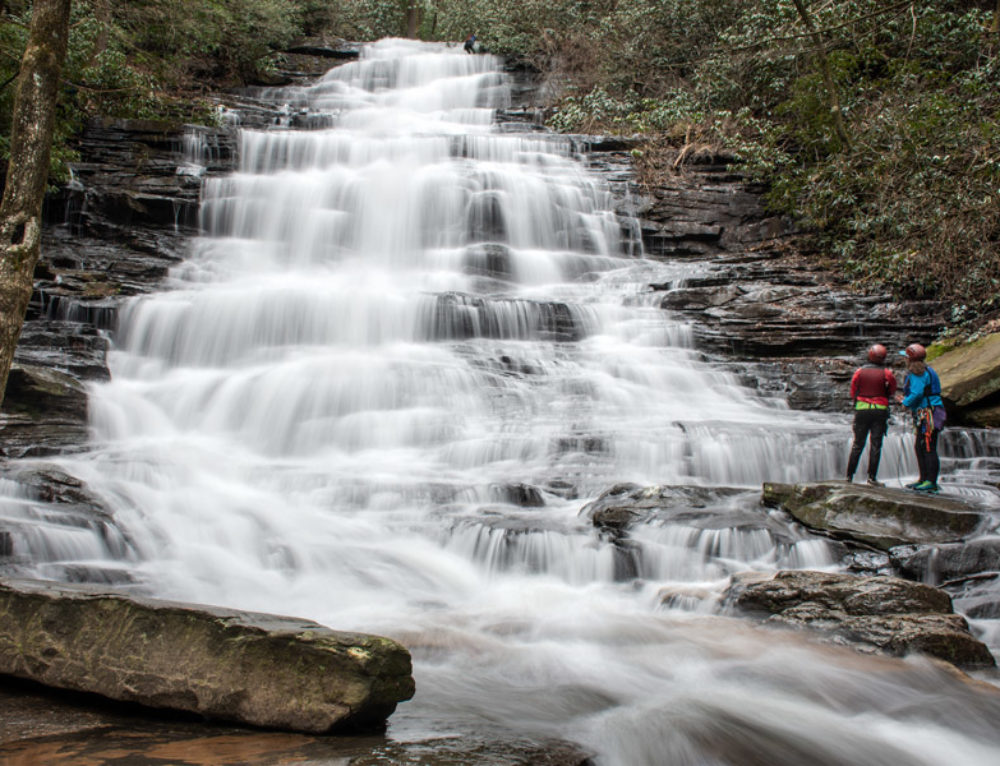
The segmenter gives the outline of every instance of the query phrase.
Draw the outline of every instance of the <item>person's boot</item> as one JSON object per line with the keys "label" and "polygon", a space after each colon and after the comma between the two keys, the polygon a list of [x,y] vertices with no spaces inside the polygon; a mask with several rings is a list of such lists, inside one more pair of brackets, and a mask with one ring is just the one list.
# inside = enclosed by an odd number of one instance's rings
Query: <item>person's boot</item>
{"label": "person's boot", "polygon": [[868,486],[873,487],[884,487],[883,483],[878,481],[874,478],[868,478],[866,482]]}

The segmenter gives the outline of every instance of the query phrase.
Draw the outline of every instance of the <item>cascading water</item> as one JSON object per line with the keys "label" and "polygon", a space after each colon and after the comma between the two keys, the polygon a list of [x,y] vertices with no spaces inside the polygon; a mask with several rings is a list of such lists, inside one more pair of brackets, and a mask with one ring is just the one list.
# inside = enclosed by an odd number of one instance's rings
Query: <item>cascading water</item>
{"label": "cascading water", "polygon": [[[368,46],[360,61],[333,70],[315,86],[270,92],[312,129],[243,130],[236,173],[204,182],[200,237],[163,292],[133,300],[124,308],[111,361],[113,380],[92,389],[93,449],[59,462],[103,500],[114,528],[79,525],[59,538],[25,497],[7,497],[3,514],[38,532],[31,571],[42,577],[66,578],[70,566],[89,567],[160,597],[304,616],[332,626],[395,636],[414,651],[417,697],[396,711],[388,735],[401,739],[504,732],[576,739],[608,764],[993,764],[1000,750],[994,724],[1000,708],[933,666],[914,661],[908,670],[816,649],[711,615],[728,574],[746,569],[835,568],[834,552],[755,508],[760,483],[840,476],[848,441],[846,424],[757,397],[708,364],[690,347],[688,327],[660,311],[647,285],[669,281],[691,267],[644,260],[631,223],[614,213],[612,196],[563,139],[495,130],[492,117],[509,93],[497,60],[448,47],[395,40]],[[704,488],[715,522],[650,525],[636,533],[628,558],[577,513],[586,500],[622,481]],[[882,474],[891,476],[909,450],[900,434],[885,446]]]}

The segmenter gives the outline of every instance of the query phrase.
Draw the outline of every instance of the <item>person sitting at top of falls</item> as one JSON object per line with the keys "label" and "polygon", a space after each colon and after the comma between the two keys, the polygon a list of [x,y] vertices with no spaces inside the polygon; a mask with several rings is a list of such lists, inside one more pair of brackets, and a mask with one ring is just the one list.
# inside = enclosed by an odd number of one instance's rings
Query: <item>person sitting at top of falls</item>
{"label": "person sitting at top of falls", "polygon": [[907,485],[907,488],[923,492],[937,493],[939,489],[937,482],[940,466],[937,451],[938,435],[945,422],[946,414],[941,395],[941,382],[935,370],[926,363],[926,348],[920,344],[914,342],[898,353],[907,357],[908,374],[905,379],[902,393],[897,395],[897,401],[910,409],[913,416],[915,431],[914,448],[919,470],[919,478],[917,482]]}
{"label": "person sitting at top of falls", "polygon": [[867,351],[868,362],[854,372],[850,386],[850,396],[854,405],[853,442],[848,463],[846,479],[851,483],[867,440],[869,444],[868,475],[867,484],[871,486],[884,486],[877,480],[882,444],[887,430],[890,401],[897,389],[897,382],[893,372],[886,366],[887,348],[880,344],[874,344]]}
{"label": "person sitting at top of falls", "polygon": [[464,49],[467,53],[471,54],[475,53],[476,35],[472,33],[465,41],[464,45]]}

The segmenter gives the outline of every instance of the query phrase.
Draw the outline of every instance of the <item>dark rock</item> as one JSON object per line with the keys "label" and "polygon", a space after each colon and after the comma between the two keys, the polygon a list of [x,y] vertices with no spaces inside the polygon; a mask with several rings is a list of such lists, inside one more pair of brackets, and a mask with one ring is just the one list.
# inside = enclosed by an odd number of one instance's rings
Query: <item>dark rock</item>
{"label": "dark rock", "polygon": [[375,636],[333,631],[315,623],[289,618],[128,597],[92,587],[51,585],[43,582],[4,580],[0,584],[0,671],[55,687],[90,692],[114,699],[272,728],[319,733],[340,729],[378,725],[395,710],[397,703],[410,698],[414,690],[409,652],[391,640]]}
{"label": "dark rock", "polygon": [[962,421],[970,425],[983,428],[1000,428],[1000,403],[999,405],[984,407],[971,407],[963,409],[959,411],[959,416]]}
{"label": "dark rock", "polygon": [[72,422],[86,422],[87,412],[87,394],[82,384],[72,376],[52,368],[18,364],[11,368],[3,404],[5,412],[24,415],[36,420],[57,418]]}
{"label": "dark rock", "polygon": [[[144,120],[104,120],[88,122],[78,142],[79,161],[73,164],[74,182],[46,200],[47,218],[51,223],[70,225],[76,233],[99,236],[115,231],[117,227],[159,227],[171,230],[182,229],[190,233],[197,232],[198,210],[202,182],[199,174],[179,172],[186,162],[183,138],[186,128],[178,123]],[[214,149],[205,159],[210,165],[203,170],[210,174],[231,169],[235,150],[235,132],[229,128],[197,128],[204,144]]]}
{"label": "dark rock", "polygon": [[537,339],[567,342],[580,340],[585,334],[585,326],[568,305],[560,303],[547,303],[514,299],[491,299],[454,292],[438,295],[433,313],[429,317],[428,337],[437,340],[464,340],[472,338],[515,339]]}
{"label": "dark rock", "polygon": [[872,577],[804,571],[783,571],[771,576],[753,572],[734,576],[724,596],[724,602],[737,610],[766,617],[766,623],[825,632],[842,641],[876,647],[885,652],[899,656],[912,652],[920,652],[965,667],[994,667],[995,661],[987,647],[972,636],[964,619],[953,613],[950,595],[937,588],[892,577]]}
{"label": "dark rock", "polygon": [[473,245],[466,249],[464,269],[468,273],[503,280],[510,280],[513,275],[510,248],[505,245],[494,243],[482,243]]}
{"label": "dark rock", "polygon": [[[643,487],[632,484],[619,484],[605,491],[597,499],[581,508],[579,515],[590,518],[595,527],[617,538],[633,524],[655,521],[682,524],[700,529],[715,529],[747,526],[762,527],[772,526],[762,514],[751,511],[741,511],[728,504],[728,499],[743,493],[744,490],[729,488],[685,486],[657,486]],[[786,532],[775,527],[776,534]]]}
{"label": "dark rock", "polygon": [[[44,567],[47,576],[55,576],[75,582],[127,582],[132,580],[115,564],[134,557],[135,547],[98,496],[91,492],[85,483],[54,465],[34,462],[28,463],[11,462],[9,469],[0,474],[3,479],[18,485],[20,502],[4,514],[3,525],[8,542],[8,559],[2,568],[6,573],[19,574],[23,565],[29,567]],[[81,536],[94,550],[94,557],[102,564],[70,566],[62,562],[78,554]],[[39,527],[45,528],[48,532],[39,535]]]}
{"label": "dark rock", "polygon": [[543,496],[538,488],[525,484],[491,485],[491,494],[496,501],[509,503],[520,507],[531,508],[545,507],[545,502]]}
{"label": "dark rock", "polygon": [[0,457],[9,458],[42,457],[81,450],[86,442],[89,432],[89,428],[86,422],[81,420],[69,421],[62,421],[55,419],[36,420],[26,415],[2,414],[0,418]]}
{"label": "dark rock", "polygon": [[10,471],[4,474],[4,478],[20,484],[31,498],[48,503],[85,506],[96,511],[104,513],[101,501],[89,490],[83,481],[67,473],[57,466],[44,464],[32,463],[23,465],[14,465]]}
{"label": "dark rock", "polygon": [[287,48],[285,52],[296,54],[312,56],[329,59],[344,60],[355,60],[359,58],[363,43],[339,40],[334,43],[329,43],[321,39],[307,39],[298,41]]}
{"label": "dark rock", "polygon": [[[653,285],[652,289],[664,293],[660,306],[666,309],[681,312],[696,322],[695,337],[702,348],[746,359],[846,355],[861,361],[859,354],[873,342],[904,346],[914,337],[935,337],[943,326],[945,308],[941,303],[923,301],[895,302],[888,296],[852,294],[836,275],[825,270],[818,258],[798,253],[793,241],[785,236],[763,240],[752,246],[739,242],[708,262],[703,273],[674,284]],[[704,252],[696,256],[705,260],[710,254]],[[696,197],[685,198],[695,204]]]}
{"label": "dark rock", "polygon": [[952,595],[955,609],[971,619],[1000,619],[1000,573],[986,573],[965,579],[956,585],[952,584],[946,586]]}
{"label": "dark rock", "polygon": [[837,538],[868,544],[884,550],[911,543],[938,543],[959,541],[975,533],[986,519],[976,507],[955,498],[922,495],[902,490],[870,487],[838,481],[792,484],[764,483],[762,500],[767,505],[780,507],[807,526],[828,533]]}
{"label": "dark rock", "polygon": [[880,551],[858,550],[848,551],[841,563],[849,571],[854,574],[877,575],[888,575],[893,573],[893,569],[889,554]]}
{"label": "dark rock", "polygon": [[985,539],[974,540],[964,543],[917,547],[913,546],[906,546],[890,549],[889,553],[893,564],[904,576],[921,581],[939,583],[946,581],[961,579],[986,572],[1000,572],[1000,538],[992,537]]}
{"label": "dark rock", "polygon": [[784,222],[767,214],[762,204],[760,192],[733,168],[734,157],[706,154],[683,166],[683,170],[665,177],[659,185],[649,190],[638,210],[643,242],[647,254],[653,257],[705,257],[729,251],[741,251],[785,233],[787,226]]}
{"label": "dark rock", "polygon": [[[106,368],[98,365],[94,358],[98,353],[103,360],[103,343],[96,343],[100,350],[91,355],[85,351],[76,357],[79,366],[72,364],[73,355],[68,351],[64,357],[52,346],[16,352],[17,361],[25,358],[50,365],[15,363],[11,369],[0,415],[0,456],[14,458],[50,455],[81,448],[88,435],[87,409],[89,396],[79,378],[56,367],[74,367],[79,376],[100,379],[106,376]],[[26,323],[29,344],[33,340],[37,325],[29,327]]]}

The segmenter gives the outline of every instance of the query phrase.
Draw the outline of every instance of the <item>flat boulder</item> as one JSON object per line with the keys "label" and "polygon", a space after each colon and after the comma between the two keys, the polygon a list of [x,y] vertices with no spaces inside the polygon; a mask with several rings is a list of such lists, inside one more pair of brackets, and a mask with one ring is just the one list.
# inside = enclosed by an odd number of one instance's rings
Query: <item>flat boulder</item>
{"label": "flat boulder", "polygon": [[870,545],[886,551],[893,547],[910,544],[934,544],[960,541],[976,533],[987,521],[975,506],[958,499],[886,488],[878,488],[838,481],[795,484],[764,483],[762,501],[765,505],[782,508],[803,524],[813,529],[825,532],[836,538]]}
{"label": "flat boulder", "polygon": [[796,629],[817,631],[832,643],[845,644],[898,656],[919,652],[967,668],[994,667],[995,660],[987,647],[972,635],[965,618],[954,613],[950,596],[938,588],[893,577],[853,575],[811,571],[780,571],[772,575],[753,572],[734,575],[722,600],[736,611],[764,617],[764,623]]}
{"label": "flat boulder", "polygon": [[133,597],[91,586],[56,584],[42,581],[0,579],[0,672],[56,688],[93,693],[115,700],[199,714],[205,717],[270,728],[316,733],[379,726],[414,690],[410,655],[404,647],[384,637],[335,631],[306,620]]}

